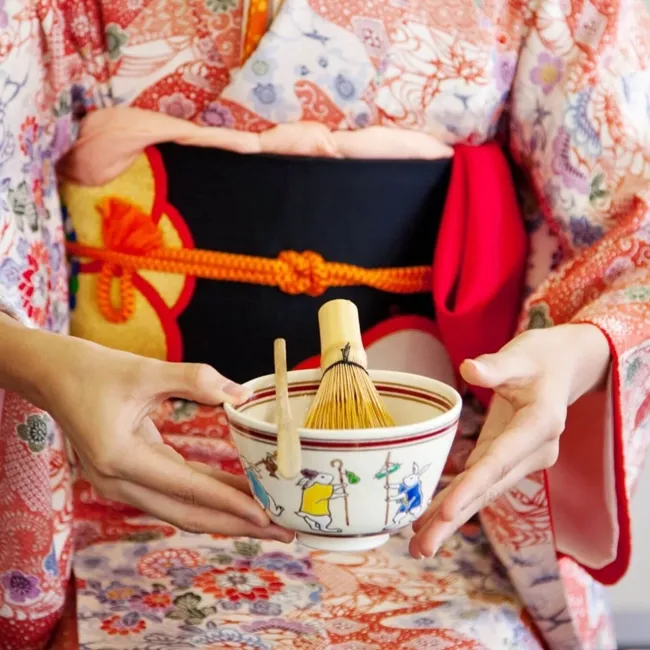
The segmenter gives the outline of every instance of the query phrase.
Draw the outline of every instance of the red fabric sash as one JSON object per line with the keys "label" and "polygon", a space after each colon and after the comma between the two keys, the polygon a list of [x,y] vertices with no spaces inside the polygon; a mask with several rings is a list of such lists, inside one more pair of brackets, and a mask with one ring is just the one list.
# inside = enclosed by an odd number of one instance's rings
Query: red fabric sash
{"label": "red fabric sash", "polygon": [[[455,367],[466,359],[497,351],[510,340],[515,331],[522,298],[527,252],[527,236],[507,159],[498,145],[492,143],[477,147],[460,146],[455,149],[451,180],[434,256],[432,289],[437,321],[443,341]],[[492,391],[478,389],[473,392],[487,406]]]}

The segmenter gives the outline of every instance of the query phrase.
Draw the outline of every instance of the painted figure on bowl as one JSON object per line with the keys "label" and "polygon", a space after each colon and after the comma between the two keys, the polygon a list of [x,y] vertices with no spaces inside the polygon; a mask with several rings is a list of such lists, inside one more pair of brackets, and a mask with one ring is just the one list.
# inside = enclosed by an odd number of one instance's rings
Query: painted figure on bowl
{"label": "painted figure on bowl", "polygon": [[392,520],[394,527],[402,527],[405,522],[411,522],[416,520],[424,511],[428,504],[427,499],[423,492],[421,477],[431,465],[426,465],[420,469],[417,463],[413,463],[412,472],[403,478],[399,484],[389,484],[389,488],[393,495],[389,497],[389,501],[393,501],[398,504],[398,508]]}

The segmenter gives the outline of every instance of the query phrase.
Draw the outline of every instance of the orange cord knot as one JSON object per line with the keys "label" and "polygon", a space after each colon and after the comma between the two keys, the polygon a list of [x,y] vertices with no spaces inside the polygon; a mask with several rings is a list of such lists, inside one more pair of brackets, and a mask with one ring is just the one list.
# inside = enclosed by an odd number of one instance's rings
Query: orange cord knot
{"label": "orange cord knot", "polygon": [[[161,233],[149,216],[138,207],[123,199],[111,197],[103,200],[96,207],[102,218],[102,236],[107,250],[128,254],[145,255],[162,248],[163,242]],[[116,264],[103,262],[98,279],[97,290],[98,305],[103,316],[111,323],[124,323],[131,318],[135,310],[135,289],[133,285],[134,269],[124,268]],[[118,282],[119,303],[115,307],[112,292],[113,279]]]}
{"label": "orange cord knot", "polygon": [[302,253],[294,251],[285,251],[280,253],[278,258],[283,267],[278,276],[278,287],[287,294],[306,294],[314,297],[322,295],[329,288],[329,275],[326,263],[322,256],[312,251],[306,251]]}

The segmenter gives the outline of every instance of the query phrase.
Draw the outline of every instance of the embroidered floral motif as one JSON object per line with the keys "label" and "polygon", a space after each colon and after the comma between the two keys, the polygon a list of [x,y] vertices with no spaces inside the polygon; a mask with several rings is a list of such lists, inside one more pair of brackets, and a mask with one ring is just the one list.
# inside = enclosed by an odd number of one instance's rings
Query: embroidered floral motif
{"label": "embroidered floral motif", "polygon": [[585,217],[571,217],[569,223],[569,228],[571,233],[573,244],[577,247],[584,247],[589,246],[595,243],[602,237],[603,233],[602,227],[593,224]]}
{"label": "embroidered floral motif", "polygon": [[206,106],[201,116],[201,119],[204,124],[215,127],[231,128],[234,124],[234,119],[231,111],[218,102],[212,102]]}
{"label": "embroidered floral motif", "polygon": [[102,621],[101,630],[105,631],[110,636],[127,636],[133,634],[137,635],[143,632],[146,628],[146,621],[140,617],[141,616],[133,611],[122,616],[118,615],[114,615],[109,618]]}
{"label": "embroidered floral motif", "polygon": [[213,606],[206,607],[200,606],[202,599],[200,595],[190,592],[174,598],[173,603],[173,609],[166,614],[167,618],[175,620],[180,620],[184,622],[188,625],[198,625],[205,619],[216,612],[217,608]]}
{"label": "embroidered floral motif", "polygon": [[233,568],[213,569],[196,577],[193,582],[194,586],[218,599],[225,599],[235,602],[246,600],[252,602],[258,600],[268,600],[272,594],[279,592],[283,589],[284,584],[274,572],[259,568],[253,569],[246,567]]}
{"label": "embroidered floral motif", "polygon": [[144,591],[130,598],[129,603],[130,607],[144,617],[154,621],[159,621],[166,615],[173,611],[174,606],[172,596],[166,589],[164,585],[156,585],[154,584],[151,591]]}
{"label": "embroidered floral motif", "polygon": [[186,400],[174,400],[170,403],[172,407],[170,415],[174,422],[180,422],[189,421],[193,419],[197,411],[197,404]]}
{"label": "embroidered floral motif", "polygon": [[17,433],[20,438],[27,443],[30,450],[35,453],[39,453],[45,449],[49,443],[50,437],[46,416],[42,415],[32,415],[27,418],[26,423],[18,425],[17,429]]}
{"label": "embroidered floral motif", "polygon": [[254,557],[260,554],[261,550],[261,544],[256,540],[245,541],[241,540],[236,540],[234,543],[235,552],[239,555],[249,558]]}
{"label": "embroidered floral motif", "polygon": [[561,58],[552,56],[548,52],[544,51],[539,54],[536,67],[531,70],[530,79],[533,83],[541,86],[544,94],[548,95],[556,86],[562,78],[563,63]]}
{"label": "embroidered floral motif", "polygon": [[[105,589],[101,589],[97,594],[97,599],[101,602],[112,606],[117,605],[125,605],[130,602],[133,598],[140,596],[141,590],[138,586],[126,585],[116,581],[112,581]],[[90,583],[87,587],[91,587]]]}
{"label": "embroidered floral motif", "polygon": [[59,572],[56,553],[56,550],[53,545],[51,553],[45,558],[43,565],[46,572],[52,575],[57,576]]}
{"label": "embroidered floral motif", "polygon": [[541,329],[553,326],[553,322],[550,316],[550,311],[549,306],[545,303],[541,302],[530,307],[527,329]]}
{"label": "embroidered floral motif", "polygon": [[26,256],[26,265],[22,272],[18,286],[22,299],[23,309],[32,322],[41,328],[46,325],[51,303],[51,292],[52,286],[50,274],[47,265],[49,258],[48,252],[43,242],[35,242],[30,248]]}
{"label": "embroidered floral motif", "polygon": [[160,111],[180,119],[188,119],[194,116],[196,112],[196,106],[194,102],[180,93],[175,93],[161,98],[160,97],[159,103]]}
{"label": "embroidered floral motif", "polygon": [[27,182],[23,181],[15,188],[7,187],[7,194],[8,210],[12,210],[16,218],[16,225],[22,232],[27,228],[33,232],[37,231],[39,226],[38,212]]}
{"label": "embroidered floral motif", "polygon": [[113,23],[106,26],[106,41],[108,53],[111,60],[116,61],[120,58],[122,49],[128,42],[128,35],[123,31],[119,25]]}
{"label": "embroidered floral motif", "polygon": [[126,542],[140,543],[144,543],[154,541],[162,538],[163,534],[159,531],[153,530],[147,531],[138,531],[125,533],[122,537],[122,540]]}
{"label": "embroidered floral motif", "polygon": [[6,596],[9,601],[18,604],[25,604],[31,601],[38,599],[42,592],[39,586],[39,579],[34,576],[25,574],[20,571],[16,570],[2,575],[0,582],[5,591]]}
{"label": "embroidered floral motif", "polygon": [[590,121],[590,117],[588,113],[592,95],[591,91],[584,91],[570,99],[566,111],[565,122],[565,126],[571,136],[572,142],[581,150],[591,156],[598,156],[601,152],[601,146],[600,137],[595,127]]}
{"label": "embroidered floral motif", "polygon": [[280,573],[285,573],[296,578],[308,579],[313,577],[313,573],[308,558],[300,559],[288,554],[279,552],[267,553],[258,556],[251,560],[238,560],[236,565],[245,566],[249,566],[252,568],[261,568]]}
{"label": "embroidered floral motif", "polygon": [[223,13],[227,12],[235,7],[237,3],[237,0],[205,0],[206,7],[215,13]]}
{"label": "embroidered floral motif", "polygon": [[162,578],[166,577],[171,569],[184,568],[193,568],[198,566],[201,562],[201,558],[199,554],[188,549],[178,548],[172,548],[159,551],[156,551],[144,556],[138,563],[138,572],[142,575],[148,578]]}

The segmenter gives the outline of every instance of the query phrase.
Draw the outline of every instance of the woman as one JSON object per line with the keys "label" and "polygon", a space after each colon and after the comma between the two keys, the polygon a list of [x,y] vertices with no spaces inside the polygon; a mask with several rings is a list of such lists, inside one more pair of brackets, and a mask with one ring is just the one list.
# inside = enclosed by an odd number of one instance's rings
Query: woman
{"label": "woman", "polygon": [[[649,18],[639,3],[546,0],[503,3],[376,2],[363,5],[287,0],[283,3],[96,1],[28,4],[10,0],[0,7],[0,206],[0,346],[1,426],[0,647],[41,648],[50,641],[67,599],[70,607],[53,647],[118,648],[240,647],[307,648],[615,648],[611,624],[598,583],[613,583],[625,573],[630,551],[629,499],[645,449],[648,426],[648,184],[650,177]],[[245,400],[245,391],[209,366],[169,362],[207,361],[240,382],[266,368],[263,341],[284,328],[297,365],[313,364],[313,314],[329,287],[328,251],[355,268],[342,292],[360,304],[370,356],[382,365],[409,357],[408,366],[455,381],[453,364],[472,356],[460,369],[469,391],[463,428],[450,459],[444,486],[408,541],[398,536],[377,553],[342,557],[282,546],[293,535],[273,525],[247,492],[225,432],[220,402]],[[499,351],[499,336],[512,334],[511,302],[524,253],[519,222],[485,223],[485,205],[500,201],[492,216],[512,214],[505,163],[492,143],[502,141],[523,173],[521,205],[527,231],[526,300],[519,313],[522,332]],[[453,344],[449,323],[476,337],[477,319],[458,320],[467,299],[473,318],[484,307],[472,288],[492,285],[496,297],[508,283],[504,315],[474,347]],[[71,242],[74,333],[93,340],[65,337],[68,312],[63,223],[54,166],[69,152],[61,167]],[[368,291],[363,268],[409,268],[417,281],[408,291],[390,281],[383,292]],[[196,265],[195,248],[245,256],[232,265]],[[446,215],[465,189],[469,228],[458,230]],[[177,249],[181,266],[147,267],[154,251]],[[434,312],[422,270],[436,241],[433,275]],[[61,429],[77,454],[85,475],[70,472]],[[458,276],[441,274],[469,252],[483,255],[475,268],[463,261]],[[314,241],[317,258],[276,254],[306,247],[304,240]],[[267,270],[245,283],[252,255]],[[328,201],[320,221],[306,218]],[[274,314],[296,314],[294,326]],[[68,584],[73,549],[76,579]],[[323,218],[340,236],[328,238]]]}

